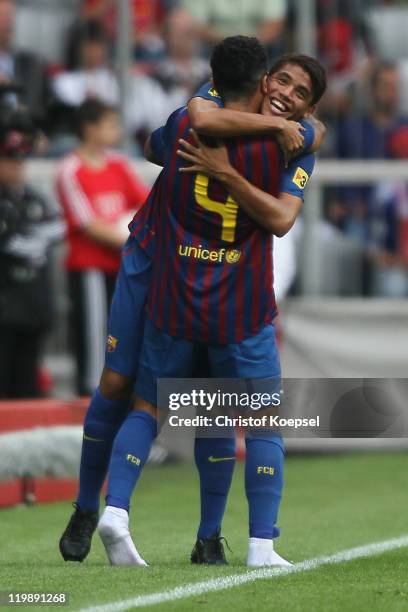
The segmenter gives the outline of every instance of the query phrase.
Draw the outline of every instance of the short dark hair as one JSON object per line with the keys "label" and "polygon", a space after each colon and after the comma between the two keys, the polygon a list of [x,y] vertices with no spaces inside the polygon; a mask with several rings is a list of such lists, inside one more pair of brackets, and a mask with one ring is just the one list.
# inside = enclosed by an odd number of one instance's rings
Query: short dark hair
{"label": "short dark hair", "polygon": [[75,128],[77,135],[80,139],[83,139],[85,126],[91,124],[95,124],[105,115],[109,113],[118,113],[118,109],[115,107],[107,104],[97,99],[88,99],[79,106],[76,112]]}
{"label": "short dark hair", "polygon": [[81,64],[81,51],[86,44],[95,43],[107,46],[109,43],[108,35],[104,26],[101,22],[95,19],[89,19],[87,20],[75,22],[69,31],[66,46],[66,58],[65,63],[68,70],[76,70],[80,68]]}
{"label": "short dark hair", "polygon": [[300,54],[286,54],[279,58],[272,66],[269,71],[269,75],[273,74],[279,71],[284,65],[288,64],[297,65],[309,75],[312,86],[312,105],[316,104],[321,98],[326,90],[327,86],[327,81],[326,72],[321,63],[311,56]]}
{"label": "short dark hair", "polygon": [[78,27],[77,34],[80,44],[88,42],[93,42],[108,43],[108,37],[104,26],[99,20],[95,19],[89,19],[80,23]]}
{"label": "short dark hair", "polygon": [[214,87],[225,101],[238,99],[251,96],[256,92],[260,79],[267,71],[267,59],[265,51],[258,39],[254,37],[248,37],[239,35],[226,38],[215,47],[211,57],[211,65]]}

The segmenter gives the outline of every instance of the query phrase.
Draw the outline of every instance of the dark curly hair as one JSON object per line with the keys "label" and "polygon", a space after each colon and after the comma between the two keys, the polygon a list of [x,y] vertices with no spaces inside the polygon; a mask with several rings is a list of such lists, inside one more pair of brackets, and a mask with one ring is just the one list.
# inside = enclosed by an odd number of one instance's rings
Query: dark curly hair
{"label": "dark curly hair", "polygon": [[267,59],[265,51],[258,39],[254,37],[248,37],[239,35],[226,38],[215,47],[211,57],[211,64],[214,86],[224,101],[233,100],[251,96],[255,93],[261,78],[267,72]]}
{"label": "dark curly hair", "polygon": [[327,84],[326,74],[325,70],[318,60],[310,56],[301,54],[286,54],[279,58],[272,66],[269,71],[269,75],[276,73],[286,64],[297,65],[309,75],[312,87],[312,105],[316,104],[321,98],[326,90]]}

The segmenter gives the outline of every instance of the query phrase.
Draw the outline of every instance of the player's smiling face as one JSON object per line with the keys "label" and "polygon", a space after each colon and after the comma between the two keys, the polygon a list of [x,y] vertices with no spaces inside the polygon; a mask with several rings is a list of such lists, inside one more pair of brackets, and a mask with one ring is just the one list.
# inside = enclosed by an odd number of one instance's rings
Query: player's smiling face
{"label": "player's smiling face", "polygon": [[298,65],[289,63],[284,65],[274,73],[268,76],[266,82],[266,95],[262,107],[262,114],[269,114],[296,121],[313,112],[314,108],[312,101],[313,96],[310,76]]}

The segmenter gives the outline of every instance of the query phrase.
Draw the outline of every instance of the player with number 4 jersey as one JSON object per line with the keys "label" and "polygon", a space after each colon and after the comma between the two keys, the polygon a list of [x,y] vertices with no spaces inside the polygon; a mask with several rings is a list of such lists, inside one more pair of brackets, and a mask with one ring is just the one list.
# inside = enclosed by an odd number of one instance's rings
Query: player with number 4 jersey
{"label": "player with number 4 jersey", "polygon": [[[272,249],[272,234],[252,219],[239,205],[222,184],[201,173],[192,176],[178,172],[184,161],[177,156],[180,139],[191,140],[189,116],[185,108],[173,113],[165,126],[151,136],[152,151],[164,164],[160,190],[156,192],[159,199],[163,193],[165,202],[154,204],[160,208],[159,226],[162,238],[157,243],[154,274],[148,301],[148,312],[155,325],[173,336],[181,336],[188,339],[222,344],[236,342],[257,334],[264,326],[271,322],[276,314],[276,306],[273,292]],[[281,148],[269,137],[231,139],[227,144],[232,165],[255,186],[277,198],[281,191],[302,198],[305,185],[314,168],[314,153],[304,154],[284,170]],[[305,123],[305,138],[308,145],[313,136],[313,129]]]}
{"label": "player with number 4 jersey", "polygon": [[[171,116],[166,126],[151,138],[151,158],[164,163],[164,169],[154,189],[155,222],[149,225],[143,237],[147,244],[155,244],[153,278],[148,297],[148,317],[146,322],[133,411],[129,414],[115,439],[109,470],[107,505],[97,528],[113,565],[145,565],[130,536],[128,521],[130,497],[142,470],[157,432],[156,383],[159,378],[191,377],[198,363],[197,358],[204,350],[210,363],[211,376],[221,378],[277,379],[281,375],[272,319],[275,313],[272,285],[271,252],[271,235],[284,235],[291,227],[301,207],[304,196],[281,190],[281,160],[278,145],[267,138],[247,138],[227,143],[229,158],[221,146],[220,169],[183,169],[178,147],[186,144],[194,167],[195,163],[188,113],[182,109]],[[276,523],[283,485],[283,443],[275,431],[249,432],[245,433],[247,451],[245,484],[249,507],[249,566],[290,564],[274,551],[273,540],[278,534]],[[230,110],[256,112],[266,91],[265,54],[258,40],[233,36],[219,44],[212,57],[214,84]],[[272,75],[274,82],[269,90],[269,102],[283,118],[291,116],[301,118],[307,110],[311,111],[326,87],[323,68],[311,57],[285,58]],[[220,528],[232,474],[229,461],[217,463],[217,474],[205,475],[197,461],[202,487],[202,520],[191,560],[195,563],[225,563],[220,548]],[[297,166],[291,174],[293,189],[302,191],[314,165],[312,159],[309,166]],[[225,439],[221,439],[226,448],[212,446],[209,456],[232,456]],[[220,553],[212,562],[205,559],[206,542]],[[143,231],[135,218],[132,229],[136,237]],[[208,449],[203,451],[201,461],[207,464]]]}

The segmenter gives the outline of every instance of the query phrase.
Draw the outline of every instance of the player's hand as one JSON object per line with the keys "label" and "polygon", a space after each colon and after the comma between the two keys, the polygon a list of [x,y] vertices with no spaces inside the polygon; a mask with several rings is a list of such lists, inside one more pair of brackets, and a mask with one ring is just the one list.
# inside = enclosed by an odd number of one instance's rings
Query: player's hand
{"label": "player's hand", "polygon": [[300,123],[294,121],[286,120],[281,130],[277,133],[276,137],[284,153],[285,159],[285,167],[292,158],[297,156],[302,150],[304,146],[304,137],[302,133],[305,129]]}
{"label": "player's hand", "polygon": [[211,147],[203,143],[195,131],[191,129],[190,132],[194,139],[196,146],[182,139],[179,140],[180,147],[176,154],[187,161],[192,165],[180,168],[180,172],[189,173],[202,173],[210,177],[221,180],[224,175],[233,169],[229,161],[227,149],[223,143],[216,147]]}

